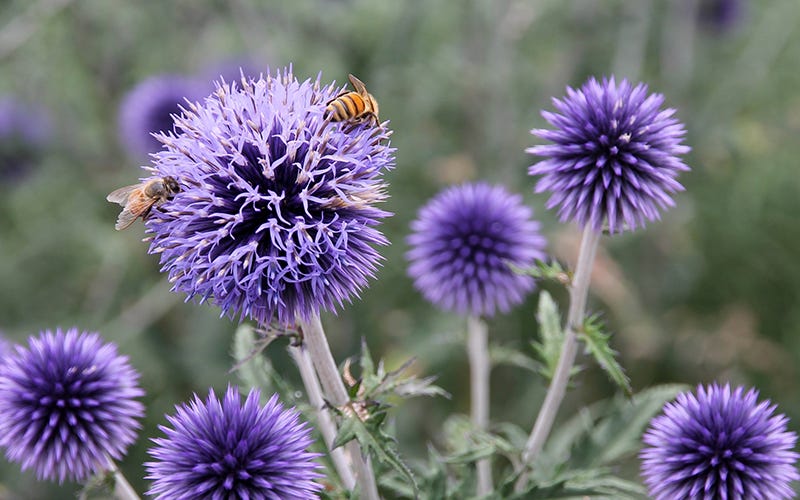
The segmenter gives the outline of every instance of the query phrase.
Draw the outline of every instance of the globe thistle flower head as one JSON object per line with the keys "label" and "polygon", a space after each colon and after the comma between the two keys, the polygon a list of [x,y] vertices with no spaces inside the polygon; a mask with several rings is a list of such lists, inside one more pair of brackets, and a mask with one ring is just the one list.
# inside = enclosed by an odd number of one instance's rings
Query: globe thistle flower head
{"label": "globe thistle flower head", "polygon": [[660,109],[664,99],[661,94],[649,94],[645,84],[633,86],[625,79],[619,85],[613,77],[600,82],[592,78],[578,90],[567,87],[567,97],[553,100],[557,113],[544,111],[542,115],[555,129],[534,129],[531,133],[554,144],[529,147],[526,152],[545,158],[529,168],[529,174],[541,176],[536,186],[536,192],[551,191],[546,207],[550,209],[556,207],[562,222],[573,220],[583,227],[588,226],[599,232],[606,223],[611,234],[643,227],[645,222],[660,219],[660,211],[674,205],[672,194],[683,189],[676,179],[680,171],[690,170],[677,155],[687,153],[690,149],[681,143],[685,132],[682,124],[673,117],[674,109]]}
{"label": "globe thistle flower head", "polygon": [[0,370],[0,446],[5,447],[7,459],[20,464],[23,470],[32,468],[39,479],[80,481],[108,467],[108,457],[119,460],[136,438],[144,408],[136,399],[144,394],[137,384],[139,375],[129,364],[127,357],[119,355],[114,344],[104,342],[97,333],[79,332],[75,327],[67,330],[46,331],[29,339],[27,347],[19,346],[4,356]]}
{"label": "globe thistle flower head", "polygon": [[448,188],[429,201],[420,211],[417,218],[412,224],[412,233],[407,240],[411,248],[406,255],[410,263],[408,273],[414,280],[416,288],[432,303],[445,310],[478,316],[493,316],[498,310],[504,312],[520,302],[534,287],[533,277],[514,273],[509,264],[529,268],[538,259],[544,259],[545,238],[539,233],[539,223],[532,219],[532,210],[523,204],[521,196],[512,194],[502,187],[476,183]]}
{"label": "globe thistle flower head", "polygon": [[149,493],[159,499],[179,500],[201,498],[298,499],[315,498],[322,485],[314,481],[321,476],[317,471],[320,466],[313,460],[320,455],[306,450],[312,443],[310,428],[299,420],[299,413],[293,409],[285,410],[274,394],[262,408],[259,404],[260,392],[252,388],[243,404],[237,388],[230,386],[220,401],[212,389],[204,402],[197,395],[191,404],[178,407],[175,416],[166,416],[171,427],[160,426],[166,437],[153,439],[156,446],[148,451],[154,461],[145,463],[152,486]]}
{"label": "globe thistle flower head", "polygon": [[22,101],[12,96],[8,95],[0,97],[0,181],[11,182],[18,180],[31,170],[32,165],[40,158],[51,136],[51,124],[49,115],[45,110],[39,107]]}
{"label": "globe thistle flower head", "polygon": [[221,85],[202,105],[193,106],[176,124],[176,132],[159,136],[166,148],[154,155],[153,175],[177,178],[182,190],[146,221],[152,235],[151,253],[161,253],[162,270],[168,272],[175,289],[204,301],[211,298],[226,315],[250,317],[263,325],[274,320],[284,325],[293,324],[297,316],[307,319],[323,310],[334,310],[365,287],[382,258],[374,247],[388,242],[375,227],[388,214],[374,205],[387,197],[382,174],[394,164],[394,150],[387,145],[389,133],[386,127],[327,122],[323,117],[326,104],[341,91],[331,85],[321,86],[319,80],[299,82],[288,70],[273,76]]}
{"label": "globe thistle flower head", "polygon": [[753,389],[746,392],[740,387],[732,391],[729,385],[721,386],[715,384],[707,387],[698,386],[696,393],[681,393],[674,402],[666,404],[661,415],[653,419],[643,438],[646,446],[640,453],[642,474],[652,496],[657,500],[688,498],[709,500],[728,499],[778,500],[795,497],[789,482],[800,479],[795,466],[799,455],[793,451],[797,440],[796,433],[787,431],[787,417],[775,414],[776,407],[767,400],[758,403],[758,392]]}
{"label": "globe thistle flower head", "polygon": [[161,148],[161,143],[152,134],[173,129],[173,115],[179,115],[188,102],[197,100],[208,93],[200,81],[185,76],[173,74],[160,74],[143,80],[127,93],[121,102],[118,115],[119,136],[123,146],[132,158],[143,158]]}

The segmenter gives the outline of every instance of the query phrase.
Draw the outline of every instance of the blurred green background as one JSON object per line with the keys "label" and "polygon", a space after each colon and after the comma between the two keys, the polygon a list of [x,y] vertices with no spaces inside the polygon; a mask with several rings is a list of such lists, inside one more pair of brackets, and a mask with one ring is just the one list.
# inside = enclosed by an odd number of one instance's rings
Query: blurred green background
{"label": "blurred green background", "polygon": [[[411,459],[421,457],[448,413],[468,411],[467,365],[462,339],[465,322],[424,303],[405,273],[405,236],[419,206],[444,186],[478,178],[504,184],[525,197],[543,224],[551,253],[563,262],[574,263],[579,232],[544,209],[545,195],[534,195],[527,167],[535,160],[523,151],[538,141],[527,131],[546,125],[539,111],[590,76],[616,75],[648,83],[687,126],[691,172],[680,177],[687,190],[677,196],[677,206],[645,230],[602,240],[589,307],[602,314],[615,334],[613,342],[637,389],[661,382],[699,383],[719,380],[756,386],[791,418],[794,431],[800,429],[798,370],[800,359],[800,91],[800,4],[794,0],[728,1],[735,9],[722,17],[709,0],[568,1],[554,0],[236,0],[124,1],[114,0],[7,0],[0,5],[0,95],[12,95],[48,110],[52,138],[24,175],[1,180],[0,191],[0,330],[13,342],[57,325],[99,331],[132,358],[146,392],[147,416],[141,436],[121,467],[140,493],[147,489],[142,465],[149,440],[175,404],[232,382],[230,345],[236,325],[211,307],[185,304],[158,272],[157,258],[147,255],[141,223],[120,234],[113,227],[119,208],[105,201],[107,192],[138,179],[147,160],[127,154],[118,140],[117,117],[120,101],[138,83],[153,75],[172,72],[211,81],[215,66],[243,62],[262,70],[293,64],[296,76],[343,82],[348,72],[360,77],[381,104],[381,119],[390,119],[398,167],[389,174],[392,217],[382,227],[393,244],[384,251],[386,263],[364,297],[336,314],[323,317],[337,360],[356,354],[362,336],[391,369],[415,355],[419,373],[433,376],[454,398],[414,400],[395,410],[400,450]],[[541,380],[518,368],[500,365],[493,371],[492,418],[530,428],[546,387]],[[535,335],[535,294],[510,314],[490,320],[490,339],[496,343],[524,348]],[[0,477],[9,498],[64,498],[78,487],[41,484],[2,459]],[[561,414],[614,393],[604,374],[583,357],[587,369],[578,378]],[[289,379],[297,378],[280,342],[269,348],[275,364]],[[564,303],[565,293],[545,284]]]}

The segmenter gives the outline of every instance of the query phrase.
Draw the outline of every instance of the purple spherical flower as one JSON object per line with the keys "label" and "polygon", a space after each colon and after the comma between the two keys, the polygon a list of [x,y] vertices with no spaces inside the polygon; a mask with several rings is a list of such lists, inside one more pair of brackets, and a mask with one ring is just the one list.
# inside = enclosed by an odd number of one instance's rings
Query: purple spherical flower
{"label": "purple spherical flower", "polygon": [[109,457],[119,460],[136,437],[139,426],[138,420],[144,413],[144,406],[134,399],[144,394],[137,384],[139,375],[129,364],[127,357],[118,354],[114,344],[104,342],[97,333],[80,333],[75,327],[68,330],[45,331],[39,337],[30,337],[27,348],[20,346],[6,354],[0,367],[0,446],[5,446],[7,459],[21,464],[23,470],[33,468],[37,477],[61,481],[66,479],[83,480],[93,473],[107,469]]}
{"label": "purple spherical flower", "polygon": [[431,302],[443,309],[464,314],[491,316],[498,310],[504,312],[522,301],[527,293],[535,287],[533,277],[515,273],[508,264],[527,268],[544,257],[545,238],[539,234],[539,223],[532,219],[532,210],[523,204],[521,196],[512,194],[502,187],[477,183],[452,187],[440,193],[421,209],[417,219],[412,224],[413,233],[407,239],[411,249],[406,255],[410,263],[408,271],[419,291]]}
{"label": "purple spherical flower", "polygon": [[653,419],[644,437],[645,446],[640,455],[642,462],[642,473],[651,495],[658,500],[685,498],[712,500],[725,499],[777,500],[795,497],[789,483],[800,478],[794,465],[799,455],[793,451],[797,440],[796,433],[786,431],[787,418],[783,415],[774,415],[776,407],[767,400],[757,403],[758,392],[753,389],[746,392],[740,387],[731,392],[730,385],[720,386],[715,384],[707,387],[698,386],[696,394],[688,392],[678,395],[677,400],[664,406],[663,414]]}
{"label": "purple spherical flower", "polygon": [[159,499],[177,500],[202,498],[297,499],[316,498],[321,485],[314,480],[321,476],[317,471],[319,465],[313,460],[320,455],[306,450],[312,443],[310,428],[299,420],[299,413],[293,409],[285,411],[275,395],[262,408],[259,404],[260,392],[252,389],[242,405],[237,387],[229,387],[223,399],[219,401],[212,389],[204,402],[197,395],[191,405],[178,407],[175,416],[166,416],[172,427],[160,426],[166,437],[154,439],[156,446],[148,451],[154,460],[146,463],[148,478],[154,481],[149,493]]}
{"label": "purple spherical flower", "polygon": [[51,136],[51,125],[49,115],[42,108],[22,101],[12,96],[2,96],[0,100],[0,182],[16,181],[30,170],[32,165],[38,160]]}
{"label": "purple spherical flower", "polygon": [[331,310],[357,294],[365,286],[382,258],[374,247],[388,242],[374,226],[389,213],[374,207],[387,196],[382,174],[394,164],[394,150],[387,145],[389,132],[385,127],[329,122],[322,117],[327,103],[342,90],[310,80],[300,82],[287,70],[279,75],[222,85],[203,105],[194,106],[176,124],[176,132],[159,136],[166,148],[155,155],[153,174],[177,178],[182,191],[154,212],[146,224],[153,237],[150,253],[161,253],[162,268],[174,283],[173,289],[204,300],[211,298],[229,316],[250,317],[263,324],[275,319],[283,325],[293,324],[298,315],[307,319],[322,309]]}
{"label": "purple spherical flower", "polygon": [[195,101],[208,93],[200,80],[173,74],[164,74],[147,78],[135,86],[123,99],[120,105],[118,119],[120,141],[133,158],[141,158],[160,149],[162,145],[152,134],[173,129],[173,115],[182,113],[181,108],[187,106],[187,101]]}
{"label": "purple spherical flower", "polygon": [[584,227],[588,225],[599,232],[606,222],[611,233],[645,226],[645,221],[660,219],[660,211],[675,204],[670,195],[684,188],[675,180],[679,173],[690,169],[676,155],[687,153],[690,148],[681,144],[685,131],[682,124],[672,117],[674,109],[660,109],[664,99],[661,94],[648,94],[647,86],[642,84],[632,87],[626,79],[617,85],[613,77],[600,82],[592,78],[578,90],[567,87],[567,98],[552,100],[559,113],[542,112],[543,117],[554,126],[556,130],[534,129],[531,133],[555,144],[530,147],[526,152],[546,158],[529,168],[529,174],[542,176],[536,186],[536,192],[550,191],[552,195],[547,203],[547,208],[557,207],[561,221],[574,220]]}

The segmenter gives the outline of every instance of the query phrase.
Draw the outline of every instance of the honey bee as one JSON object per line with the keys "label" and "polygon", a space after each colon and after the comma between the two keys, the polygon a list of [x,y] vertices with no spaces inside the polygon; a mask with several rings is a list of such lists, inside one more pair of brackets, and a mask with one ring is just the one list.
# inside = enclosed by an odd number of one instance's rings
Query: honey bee
{"label": "honey bee", "polygon": [[158,206],[171,199],[181,190],[177,182],[171,175],[160,178],[151,179],[138,184],[123,187],[113,191],[107,197],[108,202],[117,203],[124,207],[119,215],[115,226],[116,230],[123,230],[132,225],[139,216],[145,221],[154,206]]}
{"label": "honey bee", "polygon": [[367,121],[376,126],[379,122],[378,116],[379,108],[377,101],[374,98],[367,90],[365,84],[353,75],[349,73],[348,78],[352,85],[355,91],[347,91],[343,92],[327,103],[327,105],[324,116],[334,122],[338,122],[347,121],[354,124],[360,124]]}

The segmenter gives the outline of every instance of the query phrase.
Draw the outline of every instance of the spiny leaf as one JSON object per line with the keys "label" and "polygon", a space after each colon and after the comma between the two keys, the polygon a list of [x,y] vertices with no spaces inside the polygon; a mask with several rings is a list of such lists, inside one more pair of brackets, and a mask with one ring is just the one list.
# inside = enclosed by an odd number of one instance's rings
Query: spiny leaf
{"label": "spiny leaf", "polygon": [[565,479],[553,482],[541,483],[530,482],[522,491],[516,492],[513,490],[517,479],[517,474],[513,474],[508,477],[499,485],[498,490],[499,498],[519,500],[545,500],[567,498],[571,499],[584,498],[596,498],[597,491],[591,488],[577,487],[570,486]]}
{"label": "spiny leaf", "polygon": [[542,261],[538,261],[531,267],[526,268],[518,266],[510,262],[506,262],[512,271],[518,274],[522,274],[531,276],[537,279],[545,279],[555,281],[567,286],[571,284],[572,278],[572,272],[564,269],[559,262],[554,260],[550,263]]}
{"label": "spiny leaf", "polygon": [[415,361],[415,358],[409,359],[398,368],[392,371],[387,372],[382,360],[375,366],[365,342],[362,341],[361,374],[358,395],[358,399],[371,400],[394,395],[403,398],[407,398],[419,396],[441,396],[449,398],[450,394],[443,389],[433,384],[437,377],[418,378],[407,373]]}
{"label": "spiny leaf", "polygon": [[361,347],[361,354],[360,365],[362,372],[362,378],[366,379],[371,376],[375,376],[375,368],[374,363],[367,345],[366,340],[362,338]]}
{"label": "spiny leaf", "polygon": [[539,327],[541,342],[534,342],[533,346],[543,362],[543,367],[540,368],[540,373],[549,380],[553,377],[557,365],[560,357],[560,353],[564,339],[564,333],[561,327],[561,320],[559,311],[557,305],[548,292],[542,290],[540,294],[538,307],[536,316]]}
{"label": "spiny leaf", "polygon": [[619,396],[598,402],[584,408],[556,428],[549,439],[537,465],[537,471],[545,478],[554,477],[560,469],[563,478],[563,468],[559,466],[568,463],[570,468],[584,470],[613,465],[619,460],[635,452],[641,445],[641,436],[650,420],[660,411],[665,403],[688,388],[682,385],[673,384],[651,387],[629,398]]}
{"label": "spiny leaf", "polygon": [[383,427],[372,423],[372,417],[365,423],[358,418],[344,415],[340,410],[334,409],[342,418],[339,431],[333,444],[333,448],[341,446],[352,440],[356,439],[364,452],[373,456],[382,464],[389,467],[399,473],[411,483],[415,492],[419,491],[416,479],[411,469],[401,458],[396,447],[396,442],[393,437],[384,432]]}
{"label": "spiny leaf", "polygon": [[603,326],[598,316],[594,315],[586,318],[582,330],[578,333],[579,337],[586,343],[587,350],[591,353],[612,381],[614,382],[630,396],[632,392],[630,381],[619,362],[615,358],[616,352],[610,347],[609,342],[611,335],[603,331]]}

